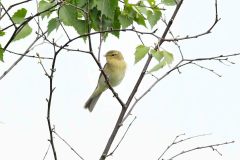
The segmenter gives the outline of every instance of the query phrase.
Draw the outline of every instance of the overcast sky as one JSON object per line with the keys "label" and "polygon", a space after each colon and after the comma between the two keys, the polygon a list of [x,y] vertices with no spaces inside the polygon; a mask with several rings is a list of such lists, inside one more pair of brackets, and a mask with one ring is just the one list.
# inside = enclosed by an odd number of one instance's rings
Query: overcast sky
{"label": "overcast sky", "polygon": [[[211,72],[192,65],[183,67],[180,74],[176,71],[165,78],[140,101],[133,112],[121,129],[113,146],[114,147],[133,118],[138,116],[121,145],[113,156],[108,158],[114,160],[126,160],[130,159],[149,160],[157,159],[167,146],[171,143],[175,136],[183,133],[187,134],[181,138],[197,135],[211,133],[210,135],[193,139],[173,148],[168,152],[164,158],[168,158],[181,151],[194,147],[225,142],[235,140],[236,143],[217,148],[223,155],[223,157],[209,149],[193,152],[177,159],[191,159],[200,160],[204,159],[219,160],[235,160],[240,159],[240,129],[239,125],[240,119],[240,77],[239,73],[240,65],[240,57],[233,57],[229,59],[237,64],[231,65],[225,65],[221,63],[212,61],[199,63],[223,76],[220,78]],[[72,53],[63,51],[58,57],[56,65],[56,71],[54,79],[54,85],[56,89],[53,96],[52,111],[52,121],[58,133],[70,143],[75,150],[87,160],[94,160],[100,157],[119,114],[121,107],[110,91],[106,91],[99,100],[93,112],[90,113],[82,107],[96,86],[99,70],[90,55],[82,53]],[[7,76],[0,81],[0,159],[5,160],[22,159],[27,160],[42,159],[49,145],[49,135],[46,118],[47,108],[46,99],[49,93],[49,82],[37,60],[30,58],[24,58]],[[219,0],[218,8],[220,21],[210,34],[200,38],[178,42],[186,59],[187,58],[207,57],[240,52],[239,40],[240,30],[240,23],[238,19],[240,2],[236,0]],[[177,36],[185,36],[205,32],[213,23],[215,14],[214,5],[214,0],[203,0],[199,1],[185,0],[171,30]],[[120,39],[111,36],[102,46],[102,53],[112,49],[121,50],[128,64],[128,68],[125,80],[115,89],[121,98],[126,101],[134,85],[145,62],[145,59],[134,66],[134,55],[135,47],[141,43],[135,33],[121,33]],[[55,136],[56,149],[60,160],[67,159],[71,160],[80,159],[60,139]],[[180,55],[175,45],[168,43],[164,43],[163,48],[174,54],[175,60],[172,65],[155,74],[159,77],[178,62]],[[19,52],[24,51],[34,37],[30,37],[11,44],[10,48]],[[53,48],[46,43],[36,47],[30,54],[35,55],[37,51],[43,56],[52,56]],[[6,53],[5,52],[4,63],[0,63],[0,75],[19,57]],[[156,80],[151,76],[147,74],[137,93],[137,98]],[[142,38],[147,45],[153,46],[157,39],[147,36]],[[94,36],[93,41],[94,52],[98,52],[98,37]],[[59,32],[55,37],[59,43],[64,42],[63,33]],[[82,46],[81,49],[88,50],[87,46],[82,42],[78,41],[71,46]],[[174,8],[170,6],[165,13],[168,19]],[[53,159],[51,149],[45,159],[49,160]],[[51,61],[45,59],[43,63],[47,69]],[[159,36],[164,29],[164,25],[159,24]],[[69,29],[70,35],[75,35],[74,31]],[[6,4],[7,0],[2,0],[2,4]],[[102,55],[102,63],[106,62]],[[4,43],[4,39],[0,38],[1,43]],[[34,8],[28,4],[27,8]]]}

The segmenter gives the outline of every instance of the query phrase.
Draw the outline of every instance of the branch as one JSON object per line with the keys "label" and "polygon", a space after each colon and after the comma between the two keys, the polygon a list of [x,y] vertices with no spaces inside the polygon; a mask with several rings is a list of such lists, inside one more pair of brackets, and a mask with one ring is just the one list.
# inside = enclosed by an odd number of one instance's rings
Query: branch
{"label": "branch", "polygon": [[51,144],[49,144],[47,149],[44,155],[43,160],[45,160],[50,148]]}
{"label": "branch", "polygon": [[54,130],[53,133],[65,143],[77,156],[82,160],[84,160],[84,159],[72,146],[64,139]]}
{"label": "branch", "polygon": [[3,48],[4,52],[10,44],[14,39],[17,34],[24,28],[24,26],[28,24],[28,22],[29,22],[36,17],[41,15],[41,14],[46,12],[50,10],[60,4],[62,3],[60,2],[59,2],[54,5],[41,12],[39,12],[34,15],[27,18],[26,19],[25,21],[21,23],[18,27],[16,27],[13,33],[9,39],[6,44]]}
{"label": "branch", "polygon": [[35,40],[31,43],[25,51],[12,65],[5,71],[3,73],[0,77],[0,80],[2,80],[15,66],[29,53],[31,49],[34,45],[42,36],[37,36]]}
{"label": "branch", "polygon": [[[53,80],[54,72],[56,71],[55,67],[57,55],[58,55],[55,49],[55,47],[53,44],[54,50],[54,55],[51,68],[51,72],[49,76],[47,76],[49,79],[49,98],[47,100],[48,105],[46,106],[48,106],[47,111],[47,118],[48,128],[50,137],[50,141],[49,139],[51,145],[54,157],[54,160],[57,160],[57,156],[54,144],[53,136],[54,128],[52,127],[51,120],[51,105],[53,93],[55,89],[55,87],[53,87]],[[54,41],[53,42],[54,44]]]}
{"label": "branch", "polygon": [[175,155],[168,159],[166,160],[172,160],[177,157],[184,154],[194,151],[208,148],[212,149],[212,150],[217,152],[218,154],[222,155],[218,150],[213,147],[217,147],[220,146],[234,143],[234,141],[229,141],[231,142],[226,142],[222,143],[214,144],[203,146],[197,147],[187,150],[181,152]]}
{"label": "branch", "polygon": [[[24,0],[26,1],[22,1],[9,6],[8,9],[6,9],[5,13],[1,16],[0,14],[0,20],[14,7],[22,4],[25,3],[32,1],[33,0]],[[0,4],[2,4],[1,1]]]}
{"label": "branch", "polygon": [[22,53],[18,53],[7,49],[6,51],[10,53],[15,55],[22,56],[30,58],[35,58],[46,59],[50,59],[50,60],[54,58],[48,57],[43,57],[41,56],[37,57],[39,56],[30,55],[26,55]]}
{"label": "branch", "polygon": [[136,115],[129,125],[126,130],[119,142],[116,146],[111,153],[110,153],[105,157],[112,156],[119,146],[125,137],[128,131],[133,123],[136,119]]}
{"label": "branch", "polygon": [[216,25],[216,24],[222,19],[218,17],[218,9],[217,0],[215,0],[215,18],[213,24],[208,28],[210,29],[208,29],[204,32],[199,34],[188,36],[190,35],[188,35],[184,37],[174,38],[168,39],[164,39],[164,41],[171,41],[169,42],[173,41],[177,41],[189,39],[197,38],[211,33],[213,29]]}
{"label": "branch", "polygon": [[[187,141],[193,139],[201,137],[211,135],[209,134],[202,134],[194,136],[188,137],[183,139],[177,140],[180,136],[184,136],[186,134],[180,134],[178,135],[177,135],[169,146],[167,146],[167,147],[162,153],[159,157],[158,160],[163,160],[163,157],[167,151],[168,151],[174,146],[181,143],[182,145],[182,143]],[[191,152],[195,150],[203,149],[205,148],[209,148],[213,149],[214,152],[215,150],[218,154],[222,155],[221,154],[218,150],[213,147],[216,147],[222,145],[231,144],[229,143],[234,143],[234,141],[230,141],[232,142],[227,142],[223,143],[210,145],[204,146],[202,146],[194,148],[184,151],[181,152],[175,155],[168,159],[168,160],[172,160],[178,156],[179,156],[186,153]]]}

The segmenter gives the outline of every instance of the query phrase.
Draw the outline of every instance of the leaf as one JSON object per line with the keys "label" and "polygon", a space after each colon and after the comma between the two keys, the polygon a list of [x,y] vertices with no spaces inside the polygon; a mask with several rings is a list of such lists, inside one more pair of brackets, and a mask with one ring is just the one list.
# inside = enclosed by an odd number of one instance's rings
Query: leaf
{"label": "leaf", "polygon": [[138,5],[136,6],[135,6],[139,13],[144,14],[146,15],[147,13],[147,8],[143,2],[144,1],[139,1]]}
{"label": "leaf", "polygon": [[75,25],[73,26],[78,33],[80,35],[84,34],[88,32],[88,24],[86,20],[78,20],[77,25]]}
{"label": "leaf", "polygon": [[18,32],[13,41],[19,40],[24,38],[30,35],[32,31],[32,28],[28,25],[30,24],[26,24],[19,32],[19,34]]}
{"label": "leaf", "polygon": [[164,50],[165,51],[161,51],[161,52],[164,56],[164,62],[165,60],[167,64],[171,64],[174,58],[173,59],[173,54],[169,52]]}
{"label": "leaf", "polygon": [[[161,58],[160,59],[160,60],[158,64],[156,65],[151,69],[150,70],[148,73],[151,73],[157,71],[167,65],[171,64],[173,60],[173,54],[169,52],[164,50],[165,51],[154,51],[152,50],[150,51],[153,56],[157,59]],[[155,55],[159,54],[160,55],[159,57]],[[162,55],[163,57],[160,56]]]}
{"label": "leaf", "polygon": [[100,25],[101,23],[100,19],[101,15],[100,11],[97,10],[96,7],[90,10],[90,16],[91,26],[95,31],[99,31],[100,29]]}
{"label": "leaf", "polygon": [[140,45],[136,47],[136,50],[134,54],[135,54],[135,64],[145,57],[145,56],[148,52],[150,48],[151,47],[147,47],[143,45]]}
{"label": "leaf", "polygon": [[150,73],[157,71],[162,68],[166,65],[166,62],[164,61],[162,61],[156,65],[151,69],[149,69],[151,70],[147,72]]}
{"label": "leaf", "polygon": [[47,29],[48,35],[55,29],[57,30],[60,24],[58,17],[54,17],[56,18],[52,18],[48,23]]}
{"label": "leaf", "polygon": [[[118,18],[121,13],[120,10],[120,8],[118,7],[115,12],[114,18],[112,26],[113,29],[120,29],[121,27],[121,26],[120,22]],[[112,34],[118,38],[119,38],[120,31],[119,33],[119,31],[115,31],[110,33]]]}
{"label": "leaf", "polygon": [[4,62],[3,59],[3,55],[4,51],[0,43],[0,61]]}
{"label": "leaf", "polygon": [[150,50],[150,52],[156,60],[160,62],[164,56],[162,52],[158,50],[159,51],[157,51],[153,49],[154,50]]}
{"label": "leaf", "polygon": [[27,12],[28,11],[24,8],[17,10],[12,17],[13,22],[17,24],[19,24],[23,22]]}
{"label": "leaf", "polygon": [[114,14],[116,9],[118,5],[118,0],[95,0],[94,5],[96,5],[98,10],[100,10],[103,15],[112,19],[114,18]]}
{"label": "leaf", "polygon": [[122,28],[126,28],[132,24],[133,23],[133,19],[129,17],[126,15],[121,14],[118,18],[120,23],[122,26]]}
{"label": "leaf", "polygon": [[147,17],[148,21],[151,26],[152,29],[155,25],[156,25],[158,21],[161,17],[161,15],[162,15],[160,10],[158,9],[153,9],[153,11],[149,10],[147,12]]}
{"label": "leaf", "polygon": [[134,21],[138,23],[138,24],[143,26],[146,27],[145,21],[145,17],[141,14],[136,14],[135,18],[134,16]]}
{"label": "leaf", "polygon": [[81,8],[85,5],[87,4],[88,0],[73,0],[69,1],[72,2],[70,3],[76,6]]}
{"label": "leaf", "polygon": [[77,26],[77,12],[76,8],[70,5],[65,5],[61,7],[59,11],[59,17],[61,21],[62,21],[64,25],[71,26]]}
{"label": "leaf", "polygon": [[0,31],[0,36],[4,36],[5,34],[5,32],[1,30]]}
{"label": "leaf", "polygon": [[[54,8],[51,7],[53,7],[55,5],[55,1],[50,1],[50,2],[43,0],[41,0],[39,3],[38,8],[38,12],[42,12],[45,11],[47,12],[42,13],[41,16],[42,19],[47,16],[48,18],[50,16],[52,12],[50,11],[53,10]],[[51,10],[48,8],[52,8]],[[48,11],[46,11],[47,9]]]}
{"label": "leaf", "polygon": [[176,5],[176,0],[162,0],[161,2],[166,5],[168,6],[172,6]]}

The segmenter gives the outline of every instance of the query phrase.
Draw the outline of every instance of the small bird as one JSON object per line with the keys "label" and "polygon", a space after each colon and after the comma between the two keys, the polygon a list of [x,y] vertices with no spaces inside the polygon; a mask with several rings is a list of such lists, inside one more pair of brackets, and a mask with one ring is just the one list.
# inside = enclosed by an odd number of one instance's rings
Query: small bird
{"label": "small bird", "polygon": [[[125,62],[121,52],[116,50],[111,50],[107,52],[105,56],[106,58],[106,63],[104,66],[103,70],[107,77],[109,82],[112,87],[117,86],[123,79],[125,75],[126,67],[126,62]],[[108,86],[104,77],[102,73],[101,73],[98,80],[98,83],[94,91],[90,97],[85,104],[84,108],[88,109],[91,113],[92,112],[99,98],[103,92],[107,89],[108,89]]]}

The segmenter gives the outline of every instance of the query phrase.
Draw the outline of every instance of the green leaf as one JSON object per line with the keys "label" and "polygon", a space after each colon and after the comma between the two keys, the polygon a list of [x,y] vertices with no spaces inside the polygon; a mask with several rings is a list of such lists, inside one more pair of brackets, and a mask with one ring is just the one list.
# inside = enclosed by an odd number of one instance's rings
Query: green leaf
{"label": "green leaf", "polygon": [[116,9],[118,5],[118,0],[95,0],[94,5],[96,5],[98,10],[100,10],[103,15],[112,19],[114,18],[114,14]]}
{"label": "green leaf", "polygon": [[4,62],[3,59],[3,55],[4,51],[0,43],[0,61]]}
{"label": "green leaf", "polygon": [[150,73],[157,71],[162,68],[167,64],[166,61],[162,61],[156,65],[151,69],[149,69],[151,70],[147,72]]}
{"label": "green leaf", "polygon": [[5,32],[1,30],[0,31],[0,36],[4,36],[5,34]]}
{"label": "green leaf", "polygon": [[60,20],[62,21],[64,25],[69,26],[75,27],[73,28],[79,33],[77,34],[83,35],[81,34],[87,33],[87,27],[88,23],[84,20],[80,20],[78,19],[78,15],[77,11],[75,7],[70,5],[65,5],[61,7],[59,13]]}
{"label": "green leaf", "polygon": [[19,40],[24,38],[30,35],[32,31],[32,28],[28,25],[30,24],[26,24],[19,32],[15,37],[13,41]]}
{"label": "green leaf", "polygon": [[122,26],[122,28],[126,28],[132,24],[133,23],[133,19],[129,17],[126,15],[121,14],[118,18],[120,23]]}
{"label": "green leaf", "polygon": [[168,6],[172,6],[176,5],[176,0],[162,0],[161,2],[166,5]]}
{"label": "green leaf", "polygon": [[143,45],[138,45],[140,46],[137,46],[136,50],[134,54],[135,54],[135,64],[145,57],[145,56],[148,52],[150,48],[151,47],[147,47]]}
{"label": "green leaf", "polygon": [[48,23],[47,29],[48,35],[55,29],[57,30],[60,24],[58,17],[54,17],[56,18],[52,18]]}
{"label": "green leaf", "polygon": [[148,73],[151,73],[157,71],[167,65],[171,64],[173,60],[173,54],[169,52],[164,50],[165,51],[156,51],[152,50],[150,51],[153,56],[158,60],[159,60],[159,63],[156,65],[151,69],[150,70]]}
{"label": "green leaf", "polygon": [[144,14],[146,15],[147,13],[147,9],[144,3],[142,2],[144,1],[139,1],[137,6],[135,6],[135,7],[139,13]]}
{"label": "green leaf", "polygon": [[101,22],[100,19],[101,15],[100,11],[97,10],[96,7],[92,9],[91,8],[90,13],[91,26],[95,31],[99,31],[100,30],[100,26]]}
{"label": "green leaf", "polygon": [[160,62],[164,56],[162,52],[158,50],[159,51],[157,51],[153,49],[151,50],[150,51],[150,52],[156,60]]}
{"label": "green leaf", "polygon": [[134,16],[134,21],[138,23],[138,24],[143,26],[146,27],[145,21],[145,17],[141,14],[136,14],[135,18]]}
{"label": "green leaf", "polygon": [[[113,29],[120,29],[121,27],[121,26],[120,22],[118,18],[121,13],[120,10],[120,8],[118,7],[115,12],[114,18],[112,26]],[[118,31],[114,31],[116,32],[111,32],[111,34],[115,35],[118,39],[119,37],[119,33],[121,32]]]}
{"label": "green leaf", "polygon": [[64,24],[64,25],[71,26],[77,26],[77,12],[76,8],[70,5],[65,5],[61,7],[59,11],[59,15],[60,19]]}
{"label": "green leaf", "polygon": [[147,11],[147,17],[148,21],[151,26],[152,29],[157,23],[161,16],[162,15],[160,10],[158,9],[153,9],[153,12],[150,10]]}
{"label": "green leaf", "polygon": [[[53,7],[55,5],[55,1],[50,1],[50,2],[43,0],[41,0],[39,3],[38,12],[42,12],[46,10],[49,10],[45,12],[41,14],[42,19],[47,16],[47,18],[50,16],[52,12],[51,12],[54,8],[51,7]],[[52,9],[48,9],[51,8],[53,8]]]}
{"label": "green leaf", "polygon": [[24,8],[17,10],[12,17],[13,22],[17,24],[19,24],[23,22],[27,12],[28,11]]}
{"label": "green leaf", "polygon": [[164,57],[164,62],[165,60],[167,64],[171,64],[174,58],[173,59],[173,54],[169,52],[164,50],[165,51],[161,51],[161,53],[162,53]]}
{"label": "green leaf", "polygon": [[76,6],[81,8],[82,7],[87,4],[88,0],[71,0],[70,3]]}
{"label": "green leaf", "polygon": [[[88,32],[88,24],[86,20],[78,20],[77,25],[75,25],[73,26],[78,33],[80,35],[84,34]],[[83,38],[85,38],[84,36]]]}

